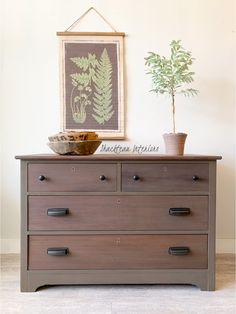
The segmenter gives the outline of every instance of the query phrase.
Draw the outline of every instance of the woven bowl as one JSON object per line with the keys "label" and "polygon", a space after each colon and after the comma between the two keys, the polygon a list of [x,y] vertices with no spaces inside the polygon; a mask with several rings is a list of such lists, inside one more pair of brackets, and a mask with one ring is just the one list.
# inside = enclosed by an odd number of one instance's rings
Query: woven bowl
{"label": "woven bowl", "polygon": [[62,155],[90,155],[94,153],[97,149],[101,143],[103,141],[97,140],[93,140],[91,141],[65,141],[53,142],[49,142],[48,145],[55,153]]}

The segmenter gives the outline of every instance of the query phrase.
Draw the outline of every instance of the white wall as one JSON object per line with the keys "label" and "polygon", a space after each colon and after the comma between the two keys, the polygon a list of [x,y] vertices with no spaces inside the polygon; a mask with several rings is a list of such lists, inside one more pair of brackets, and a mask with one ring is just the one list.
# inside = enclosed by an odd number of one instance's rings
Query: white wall
{"label": "white wall", "polygon": [[[127,35],[125,43],[126,76],[127,142],[118,142],[124,145],[141,144],[152,144],[160,146],[160,153],[164,152],[162,134],[171,130],[170,104],[168,98],[159,98],[148,92],[151,86],[149,77],[145,74],[144,59],[148,51],[158,51],[165,55],[168,51],[168,45],[172,39],[181,39],[185,47],[191,51],[196,59],[194,66],[195,74],[195,87],[201,91],[197,98],[177,98],[177,130],[188,133],[185,153],[200,154],[215,154],[224,156],[218,164],[217,228],[218,252],[233,252],[234,226],[235,159],[235,74],[234,70],[235,54],[235,9],[233,0],[139,0],[116,1],[106,0],[89,1],[75,0],[20,0],[4,0],[2,14],[3,30],[1,48],[1,77],[2,97],[1,101],[2,171],[1,201],[2,211],[2,252],[9,252],[19,250],[20,186],[19,161],[14,160],[15,155],[22,154],[50,152],[46,145],[48,136],[59,131],[60,112],[59,107],[58,56],[58,44],[56,32],[64,30],[93,4],[111,23],[119,31],[124,31]],[[93,13],[80,25],[79,31],[88,30],[101,31],[110,29],[99,23],[96,17]]]}

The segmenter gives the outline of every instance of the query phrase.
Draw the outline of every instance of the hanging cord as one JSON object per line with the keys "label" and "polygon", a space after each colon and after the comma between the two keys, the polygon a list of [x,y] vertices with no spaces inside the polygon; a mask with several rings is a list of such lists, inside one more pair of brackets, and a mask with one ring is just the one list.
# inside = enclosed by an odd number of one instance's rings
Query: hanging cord
{"label": "hanging cord", "polygon": [[106,24],[110,26],[111,29],[115,32],[117,32],[115,28],[108,22],[102,14],[97,11],[94,7],[90,7],[87,11],[80,16],[73,24],[66,29],[66,32],[72,31],[70,30],[73,29],[85,16],[92,10],[93,10],[104,20]]}

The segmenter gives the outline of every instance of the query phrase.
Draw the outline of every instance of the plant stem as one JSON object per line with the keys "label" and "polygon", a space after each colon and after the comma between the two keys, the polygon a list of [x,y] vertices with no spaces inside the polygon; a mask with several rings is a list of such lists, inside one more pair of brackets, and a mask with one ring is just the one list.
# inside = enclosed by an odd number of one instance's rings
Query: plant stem
{"label": "plant stem", "polygon": [[172,111],[173,125],[173,133],[175,133],[175,97],[174,99],[175,96],[173,90],[171,94],[172,100]]}
{"label": "plant stem", "polygon": [[73,103],[73,99],[72,101],[73,97],[73,93],[76,86],[75,85],[72,89],[70,97],[70,103],[72,112],[72,116],[73,115],[75,111]]}

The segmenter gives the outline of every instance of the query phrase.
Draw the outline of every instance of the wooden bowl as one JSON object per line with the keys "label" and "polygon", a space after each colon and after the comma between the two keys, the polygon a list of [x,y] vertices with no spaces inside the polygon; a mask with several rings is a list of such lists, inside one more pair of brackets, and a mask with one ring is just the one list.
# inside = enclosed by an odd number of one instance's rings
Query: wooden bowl
{"label": "wooden bowl", "polygon": [[48,138],[50,142],[71,141],[83,141],[98,140],[98,134],[97,136],[96,132],[83,132],[69,131],[67,132],[61,132],[57,134],[48,137]]}
{"label": "wooden bowl", "polygon": [[94,140],[90,141],[67,141],[49,142],[48,145],[55,153],[62,155],[90,155],[94,153],[97,149],[101,143],[103,141],[97,140]]}

